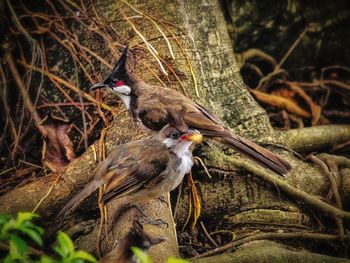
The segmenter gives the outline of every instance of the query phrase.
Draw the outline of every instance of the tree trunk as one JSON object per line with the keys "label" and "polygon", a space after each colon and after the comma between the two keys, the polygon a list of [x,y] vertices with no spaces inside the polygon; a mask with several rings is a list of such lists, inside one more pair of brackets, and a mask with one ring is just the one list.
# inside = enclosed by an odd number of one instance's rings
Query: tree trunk
{"label": "tree trunk", "polygon": [[[178,26],[167,25],[177,35],[181,48],[172,35],[169,37],[175,56],[175,60],[170,59],[168,48],[162,35],[151,22],[144,17],[132,20],[137,30],[141,32],[179,75],[186,93],[190,98],[203,104],[224,121],[226,125],[236,132],[253,140],[271,144],[267,147],[287,160],[292,164],[294,170],[283,179],[289,184],[311,195],[325,199],[330,189],[329,181],[318,167],[302,160],[276,144],[285,145],[293,150],[293,142],[280,133],[273,130],[269,122],[266,112],[256,103],[242,81],[236,61],[224,18],[218,1],[151,0],[144,3],[140,1],[128,1],[132,6],[163,21],[168,21]],[[197,164],[193,174],[203,207],[200,220],[208,226],[210,233],[228,227],[234,237],[252,231],[315,231],[322,227],[317,222],[323,215],[296,200],[294,196],[275,185],[265,182],[258,176],[254,176],[255,170],[237,169],[223,155],[233,157],[240,162],[231,152],[213,142],[209,141],[195,151],[207,166],[212,178],[208,178],[201,165]],[[43,219],[52,218],[73,193],[92,177],[95,163],[91,146],[84,154],[68,165],[57,181],[55,176],[49,176],[35,182],[13,190],[0,198],[0,211],[14,214],[18,211],[33,209],[53,185],[52,190],[39,207],[37,211]],[[143,43],[124,17],[133,17],[136,12],[122,1],[96,1],[97,13],[112,23],[118,33],[125,37],[134,56],[132,66],[139,77],[153,84],[161,84],[147,68],[157,69],[157,63],[149,53],[143,52],[142,58],[133,48],[142,46],[146,50]],[[178,255],[176,235],[172,222],[172,216],[168,205],[156,200],[146,205],[146,211],[150,216],[159,217],[169,223],[169,228],[151,227],[145,229],[156,236],[165,236],[168,240],[151,249],[149,253],[155,262],[163,262],[168,255]],[[116,118],[105,139],[107,151],[111,150],[115,145],[144,136],[131,122],[125,113]],[[315,258],[337,262],[339,259],[304,252],[294,252],[292,247],[283,248],[280,244],[274,244],[280,257],[296,258],[294,262],[319,262]],[[257,244],[251,244],[239,251],[212,259],[218,262],[230,262],[234,259],[243,262],[259,258],[262,248],[252,250],[247,257],[241,254]],[[113,232],[114,236],[105,249],[122,237],[129,228],[134,214],[129,211],[114,225]],[[180,229],[185,223],[188,209],[188,201],[187,191],[182,192],[175,220]],[[94,226],[94,230],[87,235],[78,237],[77,245],[90,251],[95,251],[95,246],[98,226]],[[178,81],[168,72],[170,77],[160,74],[159,78],[170,87],[182,91]],[[342,126],[345,136],[336,142],[349,140],[350,126]],[[83,204],[85,216],[91,209],[91,201]],[[190,60],[197,83],[197,89],[191,73]],[[345,188],[344,195],[349,196],[350,188]],[[88,43],[92,45],[87,36],[81,36]],[[114,202],[110,207],[119,207]],[[267,257],[266,263],[273,258]],[[349,181],[348,172],[345,180]],[[105,67],[105,74],[109,70]],[[323,145],[329,146],[326,141]],[[210,262],[205,260],[197,262]]]}

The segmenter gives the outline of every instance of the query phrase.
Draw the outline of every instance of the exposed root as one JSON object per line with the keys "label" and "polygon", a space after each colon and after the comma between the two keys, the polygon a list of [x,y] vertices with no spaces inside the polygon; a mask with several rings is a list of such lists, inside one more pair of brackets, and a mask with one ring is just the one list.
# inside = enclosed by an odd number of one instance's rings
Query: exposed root
{"label": "exposed root", "polygon": [[[298,232],[292,233],[264,233],[256,234],[243,238],[237,238],[230,243],[223,246],[210,251],[204,253],[190,259],[192,260],[205,257],[212,255],[218,254],[228,250],[229,249],[235,249],[239,246],[256,240],[272,239],[281,240],[291,240],[295,239],[299,240],[302,239],[323,242],[336,241],[339,239],[338,235],[325,234],[319,233]],[[346,240],[350,240],[350,235],[345,235],[344,238]]]}

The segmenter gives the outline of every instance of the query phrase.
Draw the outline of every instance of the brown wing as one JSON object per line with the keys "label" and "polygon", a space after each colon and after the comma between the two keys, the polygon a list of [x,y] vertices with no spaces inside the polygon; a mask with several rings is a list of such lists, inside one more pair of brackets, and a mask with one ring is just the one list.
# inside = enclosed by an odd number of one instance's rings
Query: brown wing
{"label": "brown wing", "polygon": [[130,196],[143,189],[154,185],[151,181],[157,180],[164,170],[166,170],[168,163],[168,156],[166,152],[163,153],[164,149],[159,143],[153,142],[153,144],[145,146],[134,151],[130,157],[124,158],[122,162],[118,166],[114,166],[110,169],[113,174],[107,183],[103,198],[104,203],[112,199],[119,198],[129,195]]}
{"label": "brown wing", "polygon": [[[167,114],[172,111],[180,113],[180,115],[189,128],[196,129],[204,135],[220,141],[244,154],[256,162],[265,166],[282,175],[288,172],[292,168],[288,163],[271,152],[249,141],[234,134],[230,130],[225,129],[221,121],[202,106],[185,97],[177,91],[157,87],[153,87],[147,92],[148,96],[143,102],[144,107],[150,112],[148,116],[151,120],[153,116],[157,115],[166,121]],[[156,122],[156,117],[152,121]],[[151,103],[146,102],[149,99]],[[153,114],[152,111],[156,111]]]}
{"label": "brown wing", "polygon": [[139,97],[139,117],[141,120],[149,129],[158,131],[168,123],[169,121],[170,112],[175,112],[182,116],[184,122],[192,129],[197,129],[204,135],[221,137],[223,132],[226,134],[223,126],[220,120],[199,104],[194,102],[178,92],[174,90],[166,89],[158,87],[153,87],[147,91],[145,96]]}

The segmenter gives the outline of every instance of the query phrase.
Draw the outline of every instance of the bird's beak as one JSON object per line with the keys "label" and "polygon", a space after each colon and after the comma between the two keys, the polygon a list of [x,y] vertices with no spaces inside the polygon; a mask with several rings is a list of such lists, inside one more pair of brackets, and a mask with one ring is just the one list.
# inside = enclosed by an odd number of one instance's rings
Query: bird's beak
{"label": "bird's beak", "polygon": [[201,143],[203,139],[203,135],[199,132],[195,130],[190,130],[189,132],[185,134],[180,137],[181,140],[189,141],[193,141],[192,142],[197,144]]}
{"label": "bird's beak", "polygon": [[90,90],[94,90],[103,88],[107,88],[108,86],[102,82],[98,83],[94,85],[90,88]]}

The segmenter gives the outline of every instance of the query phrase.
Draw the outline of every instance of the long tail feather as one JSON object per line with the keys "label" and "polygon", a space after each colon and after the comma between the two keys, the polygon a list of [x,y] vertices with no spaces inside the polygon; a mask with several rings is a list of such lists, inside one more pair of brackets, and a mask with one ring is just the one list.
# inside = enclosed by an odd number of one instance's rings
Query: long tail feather
{"label": "long tail feather", "polygon": [[266,149],[263,148],[237,135],[233,135],[222,137],[219,139],[229,146],[232,147],[242,154],[246,156],[259,164],[270,169],[280,175],[283,176],[291,169],[291,165],[289,163]]}
{"label": "long tail feather", "polygon": [[98,179],[100,180],[94,180],[90,182],[84,187],[82,191],[81,191],[70,200],[60,211],[57,216],[57,217],[66,216],[73,212],[79,205],[79,204],[89,196],[96,190],[104,183],[102,179]]}

